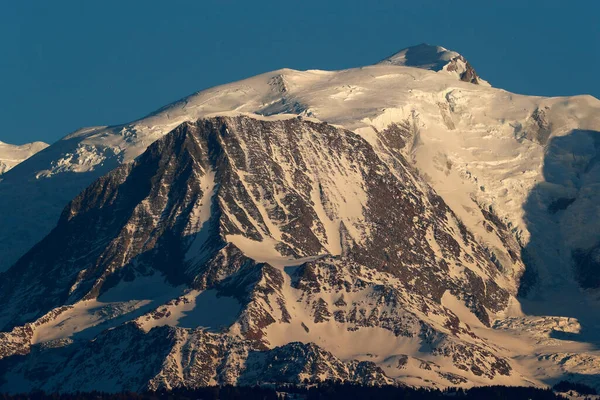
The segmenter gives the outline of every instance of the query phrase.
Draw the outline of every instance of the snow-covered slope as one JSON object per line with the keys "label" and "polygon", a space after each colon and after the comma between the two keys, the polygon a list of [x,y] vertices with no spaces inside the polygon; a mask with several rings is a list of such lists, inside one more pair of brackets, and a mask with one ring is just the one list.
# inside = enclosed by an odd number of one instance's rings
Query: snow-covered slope
{"label": "snow-covered slope", "polygon": [[[600,130],[600,101],[590,96],[547,98],[518,95],[465,80],[445,62],[439,71],[430,70],[432,62],[422,60],[408,67],[409,51],[376,65],[341,71],[308,71],[280,70],[199,92],[137,121],[122,126],[89,128],[73,133],[4,174],[0,188],[0,264],[5,270],[53,229],[64,206],[95,179],[141,154],[147,146],[184,122],[208,116],[248,114],[254,118],[290,118],[279,114],[295,114],[328,122],[353,131],[366,141],[386,167],[394,170],[400,156],[407,160],[441,197],[499,271],[513,271],[516,280],[521,261],[527,266],[520,287],[520,301],[510,297],[509,304],[491,317],[494,331],[483,325],[477,335],[502,344],[501,355],[519,360],[524,375],[548,383],[572,371],[580,379],[594,379],[599,365],[594,347],[598,336],[598,304],[593,295],[597,286],[599,227],[596,217],[600,214],[598,182],[598,137]],[[244,247],[245,239],[233,235],[229,240],[257,261],[271,261],[280,232],[268,225],[264,228],[276,233],[258,246]],[[24,318],[38,316],[61,303],[63,298],[50,296],[51,304]],[[328,254],[336,254],[336,241],[319,242]],[[440,61],[456,57],[452,52],[435,50]],[[413,352],[406,365],[416,365],[419,355]],[[532,330],[531,337],[516,341],[515,336]],[[321,217],[326,238],[332,225]],[[544,369],[531,368],[531,363],[544,361]],[[316,215],[326,214],[327,209],[312,209]],[[459,319],[468,321],[470,314],[466,312]],[[352,204],[360,204],[360,191]],[[309,256],[298,252],[290,258]],[[461,314],[457,307],[450,307],[455,314]],[[350,212],[342,218],[358,217]],[[518,290],[501,284],[504,290]],[[439,301],[454,301],[445,297]]]}
{"label": "snow-covered slope", "polygon": [[[350,131],[294,117],[258,119],[240,116],[212,118],[182,125],[147,149],[133,164],[125,164],[94,183],[66,207],[55,229],[2,276],[0,283],[0,325],[6,333],[0,341],[7,390],[20,390],[12,382],[49,391],[102,389],[103,379],[85,379],[86,365],[100,365],[115,379],[114,390],[197,385],[211,383],[300,382],[304,379],[336,378],[372,384],[407,380],[419,385],[428,382],[437,386],[527,382],[495,344],[475,334],[469,324],[486,327],[508,307],[524,265],[516,261],[500,269],[464,225],[393,147],[378,154],[368,142]],[[137,341],[131,353],[152,353],[152,360],[143,368],[153,368],[156,376],[129,365],[131,354],[120,354],[114,347]],[[90,356],[91,347],[116,354],[106,360]],[[384,131],[374,140],[397,143],[395,132]],[[37,375],[41,357],[56,373]],[[187,349],[191,345],[196,353],[214,352],[211,360],[201,360]],[[319,368],[288,372],[301,366],[306,357]],[[472,321],[462,322],[453,309],[469,315]],[[70,352],[67,362],[57,355]],[[97,334],[100,330],[113,327],[113,331]]]}
{"label": "snow-covered slope", "polygon": [[12,145],[0,141],[0,176],[15,166],[48,146],[48,144],[41,142],[34,142],[21,145]]}

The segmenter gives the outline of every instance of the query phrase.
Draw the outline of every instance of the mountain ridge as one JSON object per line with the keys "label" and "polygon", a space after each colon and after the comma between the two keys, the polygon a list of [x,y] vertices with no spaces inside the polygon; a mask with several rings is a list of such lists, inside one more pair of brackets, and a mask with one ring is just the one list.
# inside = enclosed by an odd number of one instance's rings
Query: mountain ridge
{"label": "mountain ridge", "polygon": [[[496,355],[496,349],[478,336],[442,303],[447,291],[461,300],[480,323],[490,327],[490,315],[505,308],[511,292],[517,292],[513,272],[499,272],[466,228],[458,228],[459,222],[439,197],[418,177],[400,154],[389,154],[397,160],[393,166],[384,162],[364,139],[349,131],[296,118],[264,120],[241,116],[206,119],[184,124],[150,146],[134,163],[121,166],[91,185],[66,207],[55,230],[1,277],[0,320],[7,334],[0,338],[0,351],[7,371],[20,375],[33,387],[50,391],[69,385],[70,390],[89,390],[94,387],[78,378],[83,368],[52,361],[56,352],[72,351],[74,359],[89,366],[89,347],[111,348],[120,340],[141,340],[132,351],[147,352],[146,339],[166,352],[155,351],[158,365],[164,360],[158,376],[150,380],[147,371],[124,375],[145,386],[133,387],[120,380],[114,390],[138,390],[223,383],[276,382],[300,383],[306,377],[328,376],[366,384],[391,383],[398,370],[354,357],[331,343],[313,344],[322,325],[341,330],[351,339],[358,330],[373,331],[402,346],[404,341],[429,343],[439,384],[474,380],[521,379],[504,357]],[[203,371],[201,380],[186,378],[187,368],[195,368],[197,361],[184,362],[178,346],[188,346],[194,336],[206,337],[204,331],[212,332],[207,339],[226,346]],[[116,288],[146,282],[154,276],[165,279],[159,292],[170,297],[144,303],[131,288],[120,301],[107,302]],[[71,376],[49,375],[42,381],[28,378],[38,356]],[[218,309],[222,305],[233,313],[224,325],[197,326],[207,321],[205,304]],[[244,351],[224,380],[217,378],[214,365],[227,360],[232,345]],[[123,374],[129,362],[126,354],[101,361],[112,374]],[[283,372],[307,357],[319,372],[287,374]],[[109,328],[89,343],[86,329]],[[396,199],[383,214],[378,199]],[[257,248],[268,260],[253,260],[249,255]],[[348,206],[355,195],[364,200],[360,208]],[[341,248],[331,247],[331,236],[341,239]],[[339,221],[339,233],[331,231],[332,218]],[[273,354],[278,366],[260,360]],[[212,351],[205,343],[197,343],[198,351]],[[179,325],[189,317],[194,330]],[[36,345],[51,345],[38,354]],[[180,364],[174,372],[165,363]],[[308,149],[328,148],[323,154]],[[288,339],[297,335],[301,345]],[[382,359],[397,355],[381,353]],[[15,390],[8,382],[4,390]]]}

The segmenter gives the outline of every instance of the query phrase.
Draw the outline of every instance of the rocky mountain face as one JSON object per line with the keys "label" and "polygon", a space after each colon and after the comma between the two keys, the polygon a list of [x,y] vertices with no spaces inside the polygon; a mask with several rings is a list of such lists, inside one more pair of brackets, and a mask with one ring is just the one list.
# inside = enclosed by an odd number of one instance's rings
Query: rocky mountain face
{"label": "rocky mountain face", "polygon": [[278,70],[196,93],[126,125],[80,129],[26,160],[0,177],[0,348],[0,389],[16,392],[40,388],[47,390],[136,389],[225,383],[292,382],[340,379],[371,384],[386,382],[437,387],[481,384],[548,385],[567,378],[600,388],[598,273],[598,146],[600,101],[589,96],[547,98],[518,95],[487,86],[460,54],[435,46],[418,46],[400,52],[376,65],[340,71]]}
{"label": "rocky mountain face", "polygon": [[1,142],[0,143],[0,176],[20,163],[48,146],[48,144],[41,142],[35,142],[22,145],[13,145]]}
{"label": "rocky mountain face", "polygon": [[[468,69],[460,54],[436,47],[425,45],[429,50],[434,49],[435,55],[418,64],[413,63],[403,64],[398,57],[392,57],[390,62],[382,62],[372,71],[357,69],[351,75],[317,71],[302,73],[287,69],[261,75],[241,83],[209,89],[167,106],[137,121],[121,125],[83,128],[66,136],[10,174],[5,174],[0,182],[0,210],[19,209],[19,217],[0,215],[0,272],[11,266],[54,227],[65,205],[92,182],[122,163],[131,161],[145,150],[147,146],[185,121],[193,121],[207,115],[235,110],[264,115],[291,113],[317,117],[322,120],[336,122],[344,115],[342,126],[351,129],[356,128],[356,121],[373,118],[383,110],[403,104],[392,98],[416,85],[420,91],[435,92],[426,81],[431,80],[431,66],[437,62],[444,71],[433,80],[447,88],[449,80],[454,85],[456,77],[465,81],[484,82]],[[339,108],[339,103],[343,101],[345,106],[352,106],[366,92],[361,83],[353,82],[356,73],[372,77],[376,71],[377,86],[366,90],[373,93],[360,113]],[[324,96],[313,96],[317,88],[325,83]],[[324,108],[314,103],[324,100],[334,101],[333,107],[328,103]],[[365,113],[356,120],[348,121],[352,116]],[[396,74],[399,71],[409,71],[411,75]],[[410,52],[422,53],[415,46]],[[392,97],[387,91],[395,87]],[[425,83],[428,88],[421,88],[419,83]],[[325,111],[334,115],[318,115]],[[418,80],[413,79],[416,70]]]}
{"label": "rocky mountain face", "polygon": [[[482,325],[489,326],[493,315],[505,309],[523,268],[519,261],[500,269],[446,204],[416,173],[399,152],[392,150],[382,158],[367,141],[354,133],[323,123],[298,119],[264,120],[241,116],[211,118],[183,124],[148,148],[135,162],[121,166],[88,187],[67,206],[54,230],[4,274],[0,283],[0,319],[4,332],[0,340],[4,389],[35,388],[46,390],[138,389],[232,383],[245,384],[341,379],[368,384],[391,383],[408,367],[432,371],[439,385],[520,377],[494,345],[480,337],[445,304],[446,297],[461,303]],[[364,354],[361,340],[367,332],[385,336],[398,350]],[[323,336],[326,330],[338,331],[348,344],[339,350]],[[406,352],[419,345],[428,359],[419,361]],[[391,144],[400,139],[388,130],[378,139]],[[151,284],[162,287],[152,295]],[[112,328],[95,335],[99,327]]]}

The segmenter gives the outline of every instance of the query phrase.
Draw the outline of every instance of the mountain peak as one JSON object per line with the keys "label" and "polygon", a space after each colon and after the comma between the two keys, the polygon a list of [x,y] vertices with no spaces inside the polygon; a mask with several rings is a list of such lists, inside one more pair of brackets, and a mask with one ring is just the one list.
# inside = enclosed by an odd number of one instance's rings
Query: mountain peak
{"label": "mountain peak", "polygon": [[430,70],[437,72],[444,71],[456,75],[460,80],[471,83],[489,85],[488,83],[480,78],[466,59],[459,53],[440,46],[423,43],[418,45],[405,48],[379,62],[378,65],[394,65],[412,67]]}
{"label": "mountain peak", "polygon": [[389,64],[414,67],[432,70],[436,72],[442,70],[444,66],[450,62],[453,58],[461,56],[459,53],[449,50],[444,47],[423,43],[421,44],[405,48],[378,63],[381,64]]}

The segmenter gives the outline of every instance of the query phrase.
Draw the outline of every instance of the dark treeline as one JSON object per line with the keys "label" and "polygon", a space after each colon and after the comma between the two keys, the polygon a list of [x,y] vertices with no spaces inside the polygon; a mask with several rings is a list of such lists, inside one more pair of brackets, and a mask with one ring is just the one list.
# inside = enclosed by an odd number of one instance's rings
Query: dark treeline
{"label": "dark treeline", "polygon": [[197,389],[175,389],[168,391],[133,393],[134,392],[110,393],[97,392],[52,394],[38,392],[16,395],[0,394],[0,400],[40,400],[44,399],[63,400],[118,400],[123,399],[146,400],[180,399],[187,400],[274,400],[291,399],[295,400],[354,399],[380,399],[385,400],[405,399],[409,400],[416,399],[422,400],[437,399],[470,399],[501,400],[539,399],[543,400],[560,399],[565,398],[548,389],[497,386],[479,387],[466,390],[460,389],[435,390],[429,389],[388,386],[380,387],[373,387],[350,384],[336,384],[324,383],[314,387],[292,386],[266,387],[236,387],[232,386],[216,387],[209,387]]}
{"label": "dark treeline", "polygon": [[567,381],[561,381],[553,386],[554,390],[561,392],[568,392],[573,390],[580,394],[589,395],[595,395],[598,393],[595,389],[588,386],[584,384],[579,383],[575,383]]}

